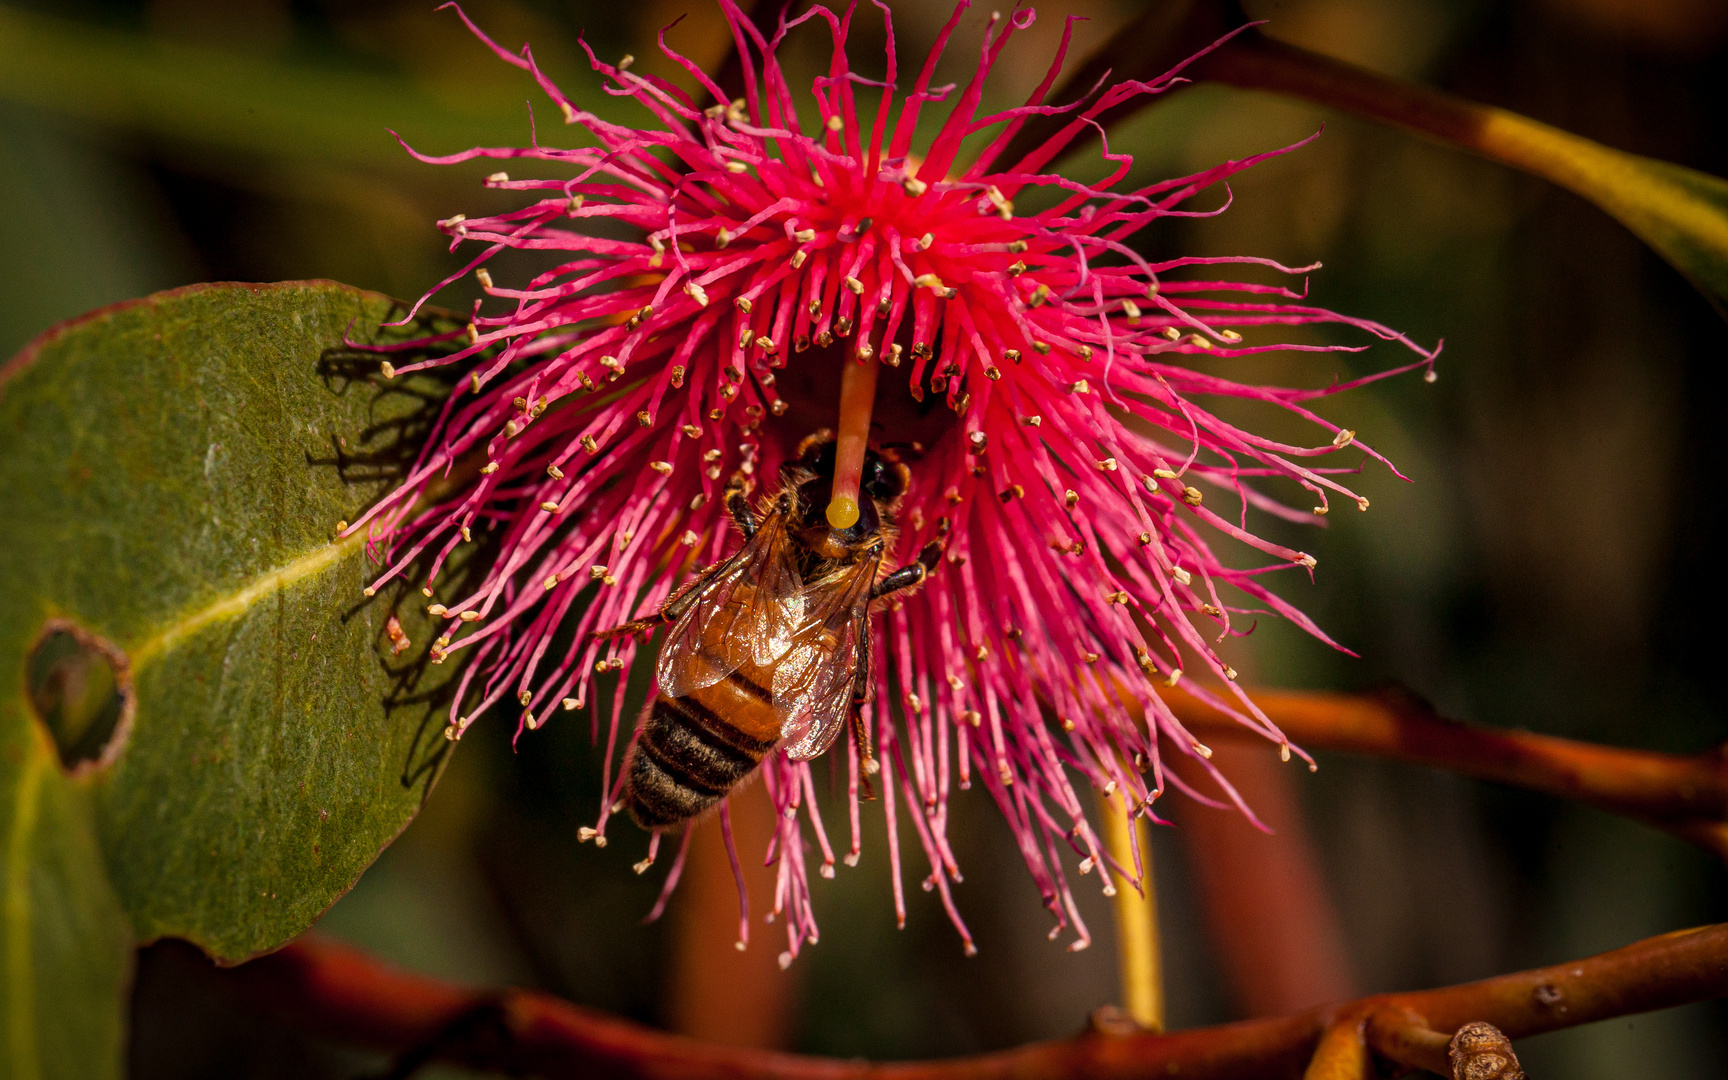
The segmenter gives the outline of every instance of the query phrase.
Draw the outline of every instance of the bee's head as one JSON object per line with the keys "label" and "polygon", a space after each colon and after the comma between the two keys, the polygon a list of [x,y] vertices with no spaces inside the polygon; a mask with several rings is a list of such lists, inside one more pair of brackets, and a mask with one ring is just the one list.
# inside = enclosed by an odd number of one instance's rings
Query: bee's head
{"label": "bee's head", "polygon": [[804,439],[799,445],[797,456],[784,467],[783,472],[788,478],[803,477],[798,483],[800,532],[813,541],[822,540],[847,547],[855,546],[880,533],[908,486],[909,474],[905,464],[886,458],[875,450],[867,450],[860,485],[860,519],[848,529],[834,530],[826,520],[826,509],[831,499],[836,457],[836,444],[832,433],[823,429]]}

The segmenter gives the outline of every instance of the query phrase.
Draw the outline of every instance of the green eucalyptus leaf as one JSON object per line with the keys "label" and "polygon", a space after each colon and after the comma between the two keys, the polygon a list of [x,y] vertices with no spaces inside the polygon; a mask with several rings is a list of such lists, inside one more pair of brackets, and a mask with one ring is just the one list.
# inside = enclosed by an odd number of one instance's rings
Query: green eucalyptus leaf
{"label": "green eucalyptus leaf", "polygon": [[1724,315],[1728,315],[1728,181],[1696,170],[1653,159],[1624,155],[1627,193],[1620,198],[1602,197],[1603,205],[1694,283]]}
{"label": "green eucalyptus leaf", "polygon": [[[90,790],[63,776],[53,740],[31,719],[20,678],[24,665],[12,655],[0,667],[0,814],[0,997],[0,1075],[15,1080],[99,1080],[120,1075],[124,1046],[124,996],[129,984],[133,943],[130,925],[108,880],[92,820]],[[9,626],[4,631],[9,651],[16,635]]]}
{"label": "green eucalyptus leaf", "polygon": [[[1728,180],[1686,167],[1622,151],[1512,111],[1391,78],[1249,30],[1199,61],[1189,74],[1243,88],[1284,93],[1400,127],[1540,176],[1593,202],[1621,222],[1687,277],[1726,318],[1728,314]],[[1196,30],[1208,34],[1246,22],[1235,0],[1189,0],[1177,21],[1188,33],[1170,35],[1172,41],[1193,41]],[[1152,14],[1120,31],[1091,63],[1126,59],[1125,71],[1149,78],[1164,55],[1141,48],[1137,38]]]}
{"label": "green eucalyptus leaf", "polygon": [[1619,220],[1686,276],[1724,315],[1728,315],[1728,181],[1694,169],[1621,151],[1502,109],[1474,106],[1473,125],[1449,139],[1477,152],[1538,174],[1591,200]]}
{"label": "green eucalyptus leaf", "polygon": [[[429,629],[419,595],[388,589],[366,598],[367,560],[359,538],[331,541],[336,521],[353,518],[394,482],[447,388],[429,378],[382,380],[376,358],[343,341],[424,336],[451,324],[380,331],[395,302],[333,283],[197,286],[102,310],[45,334],[0,372],[0,488],[8,494],[0,528],[0,758],[0,835],[8,836],[0,940],[0,1020],[13,1076],[114,1074],[130,943],[170,935],[193,940],[221,962],[237,962],[291,940],[337,899],[418,811],[445,758],[439,696],[448,669],[424,664]],[[68,1014],[103,1028],[105,1040],[54,1042]],[[398,654],[385,627],[392,615],[414,645]],[[75,1053],[113,1059],[107,1068],[72,1068]],[[88,996],[69,1014],[69,983]]]}

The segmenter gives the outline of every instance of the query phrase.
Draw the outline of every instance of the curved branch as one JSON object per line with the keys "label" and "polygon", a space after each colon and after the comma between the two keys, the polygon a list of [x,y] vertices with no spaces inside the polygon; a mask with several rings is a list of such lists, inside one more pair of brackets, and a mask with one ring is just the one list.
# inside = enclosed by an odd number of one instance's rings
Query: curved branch
{"label": "curved branch", "polygon": [[[1307,748],[1352,752],[1426,765],[1575,800],[1642,821],[1675,834],[1723,858],[1728,858],[1728,745],[1689,756],[1610,747],[1527,732],[1486,728],[1446,719],[1409,694],[1352,695],[1255,690],[1250,696],[1293,741]],[[1166,699],[1183,723],[1199,736],[1259,738],[1234,721],[1185,694],[1168,694]]]}
{"label": "curved branch", "polygon": [[962,1059],[897,1063],[838,1060],[722,1046],[671,1035],[532,991],[470,990],[390,968],[349,946],[311,937],[225,974],[235,989],[296,1026],[329,1038],[424,1060],[432,1058],[523,1076],[677,1080],[725,1080],[745,1076],[806,1080],[1005,1080],[1023,1077],[1087,1077],[1108,1080],[1179,1075],[1189,1080],[1243,1080],[1301,1076],[1323,1042],[1335,1049],[1318,1062],[1343,1066],[1362,1062],[1358,1040],[1386,1062],[1450,1074],[1446,1034],[1471,1021],[1487,1021],[1514,1038],[1728,994],[1728,923],[1660,936],[1584,960],[1431,991],[1383,995],[1288,1016],[1163,1035],[1102,1021],[1076,1037]]}

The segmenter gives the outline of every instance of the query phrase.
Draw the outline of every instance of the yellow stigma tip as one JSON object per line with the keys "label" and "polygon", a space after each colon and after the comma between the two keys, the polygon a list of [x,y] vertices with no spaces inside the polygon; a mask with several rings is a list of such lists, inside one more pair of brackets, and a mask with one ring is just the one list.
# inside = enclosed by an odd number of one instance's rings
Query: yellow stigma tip
{"label": "yellow stigma tip", "polygon": [[831,501],[826,510],[826,518],[832,528],[839,529],[849,529],[858,522],[860,515],[859,505],[855,499],[844,496],[838,496]]}

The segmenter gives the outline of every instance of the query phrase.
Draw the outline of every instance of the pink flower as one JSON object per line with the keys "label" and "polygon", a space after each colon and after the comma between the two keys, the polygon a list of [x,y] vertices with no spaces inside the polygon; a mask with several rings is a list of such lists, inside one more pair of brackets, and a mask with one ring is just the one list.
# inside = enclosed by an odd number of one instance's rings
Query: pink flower
{"label": "pink flower", "polygon": [[[1277,350],[1355,351],[1357,347],[1276,344],[1270,327],[1335,322],[1409,347],[1429,369],[1436,355],[1381,326],[1309,306],[1290,288],[1213,277],[1221,263],[1303,274],[1261,258],[1146,260],[1131,238],[1265,155],[1135,190],[1117,189],[1132,161],[1105,148],[1113,173],[1090,187],[1045,170],[1072,141],[1103,133],[1093,116],[1178,81],[1122,82],[1063,110],[1040,104],[1058,74],[1069,37],[1025,107],[976,116],[989,68],[1032,11],[991,19],[974,77],[963,90],[929,85],[937,59],[966,6],[958,7],[906,94],[890,28],[883,82],[852,73],[843,47],[852,15],[815,8],[765,40],[730,0],[721,0],[744,62],[745,98],[703,110],[673,85],[589,58],[611,94],[633,97],[657,122],[641,129],[611,124],[574,105],[533,63],[481,37],[502,58],[525,69],[596,148],[480,148],[426,162],[527,157],[559,167],[564,179],[486,181],[524,197],[512,213],[440,222],[453,241],[479,249],[466,267],[502,305],[474,317],[468,348],[415,366],[472,362],[473,376],[452,396],[412,475],[362,522],[392,576],[415,572],[436,590],[441,567],[479,529],[497,531],[497,559],[476,591],[431,606],[448,621],[433,658],[467,654],[449,734],[508,697],[520,705],[520,730],[607,699],[608,762],[618,763],[633,730],[620,692],[596,693],[599,677],[632,664],[637,642],[595,638],[594,632],[655,611],[688,576],[738,547],[720,495],[736,470],[771,483],[800,437],[833,422],[845,365],[886,366],[872,429],[878,443],[917,443],[892,566],[907,562],[950,521],[945,560],[920,591],[887,602],[875,618],[875,702],[865,710],[879,749],[897,911],[904,920],[899,819],[911,822],[935,890],[971,951],[951,887],[961,876],[945,835],[951,792],[981,784],[1008,820],[1046,907],[1086,945],[1064,860],[1084,874],[1105,859],[1076,780],[1121,793],[1145,814],[1175,778],[1164,755],[1210,756],[1158,696],[1178,681],[1290,752],[1289,743],[1241,690],[1215,646],[1233,632],[1232,615],[1272,610],[1329,639],[1261,581],[1271,570],[1313,571],[1313,558],[1250,532],[1247,510],[1311,521],[1260,490],[1276,480],[1324,513],[1335,497],[1368,506],[1314,459],[1374,452],[1308,408],[1312,400],[1383,376],[1298,390],[1237,383],[1191,361]],[[772,850],[790,958],[816,936],[807,862],[832,877],[837,856],[817,806],[811,766],[772,752],[760,771],[783,816]],[[831,66],[806,99],[787,84],[774,51],[790,29],[825,22],[834,44]],[[1315,425],[1314,445],[1284,444],[1236,427],[1206,405],[1223,397],[1271,403]],[[505,247],[558,253],[563,262],[519,288],[493,282],[483,264]],[[1071,118],[1057,136],[1019,162],[998,157],[1028,118],[1053,112]],[[847,740],[850,841],[843,860],[859,858],[860,761]],[[479,475],[427,508],[420,502],[457,464],[484,452]],[[588,836],[604,844],[623,779],[609,764],[608,798]],[[932,143],[913,146],[920,110],[940,102],[949,112]],[[962,138],[989,129],[997,135],[976,160],[960,160]],[[1246,569],[1214,550],[1221,537],[1262,556]],[[726,96],[661,38],[662,48],[721,102]]]}

